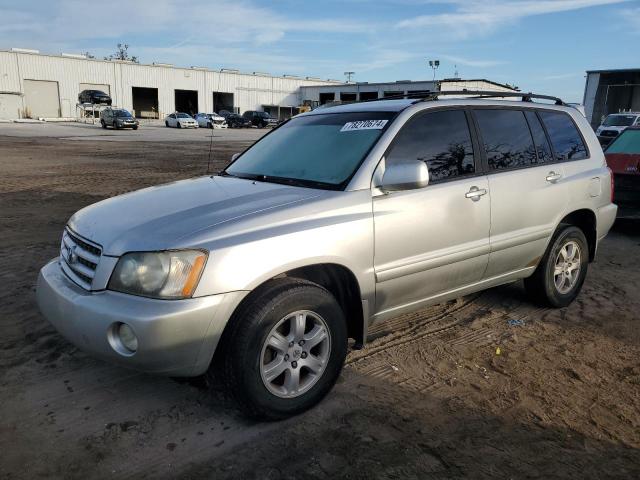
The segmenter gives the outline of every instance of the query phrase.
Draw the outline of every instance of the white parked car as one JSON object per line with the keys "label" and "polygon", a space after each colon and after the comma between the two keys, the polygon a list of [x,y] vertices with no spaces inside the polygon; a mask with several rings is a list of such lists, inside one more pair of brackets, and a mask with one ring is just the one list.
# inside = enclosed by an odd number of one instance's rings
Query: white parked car
{"label": "white parked car", "polygon": [[227,124],[225,118],[215,113],[199,113],[194,117],[200,127],[209,128],[217,128],[215,129],[223,128],[227,128]]}
{"label": "white parked car", "polygon": [[166,127],[189,128],[198,128],[198,122],[194,118],[189,115],[185,113],[180,112],[176,112],[169,115],[165,118],[165,123]]}
{"label": "white parked car", "polygon": [[635,125],[640,125],[640,112],[624,112],[626,113],[611,114],[606,117],[596,131],[596,134],[599,140],[602,145],[607,145],[628,127]]}

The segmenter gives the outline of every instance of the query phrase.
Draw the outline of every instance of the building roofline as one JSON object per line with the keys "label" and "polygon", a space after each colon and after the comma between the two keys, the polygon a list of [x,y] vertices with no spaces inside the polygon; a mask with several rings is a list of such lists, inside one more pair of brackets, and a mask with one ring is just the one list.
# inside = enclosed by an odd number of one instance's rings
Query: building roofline
{"label": "building roofline", "polygon": [[586,72],[587,74],[594,73],[612,73],[633,72],[640,72],[640,66],[639,68],[635,68],[615,69],[611,69],[591,70],[587,70]]}
{"label": "building roofline", "polygon": [[9,53],[19,55],[29,55],[58,58],[68,60],[99,62],[109,64],[120,64],[144,67],[167,68],[188,71],[202,71],[214,73],[218,73],[249,76],[251,77],[260,76],[272,78],[286,79],[316,82],[322,82],[327,85],[335,85],[342,82],[329,79],[320,79],[316,77],[298,76],[289,75],[285,74],[281,75],[275,75],[258,72],[248,73],[233,69],[225,68],[214,69],[206,67],[187,67],[177,66],[173,64],[159,62],[149,63],[137,63],[126,60],[107,60],[96,58],[89,58],[85,56],[69,54],[59,54],[43,53],[37,50],[30,51],[29,49],[8,49],[0,48],[0,53]]}
{"label": "building roofline", "polygon": [[[505,84],[482,78],[469,79],[453,78],[446,78],[448,79],[436,80],[400,80],[388,82],[340,82],[339,84],[327,85],[328,86],[359,87],[393,86],[403,84],[430,84],[447,83],[470,82],[483,82],[511,90],[516,91],[512,86]],[[304,86],[303,88],[309,87],[313,88],[318,86]]]}
{"label": "building roofline", "polygon": [[486,83],[505,88],[515,91],[517,91],[513,86],[506,84],[501,83],[483,78],[468,79],[458,78],[447,78],[439,81],[442,82],[454,83],[457,82],[486,82]]}

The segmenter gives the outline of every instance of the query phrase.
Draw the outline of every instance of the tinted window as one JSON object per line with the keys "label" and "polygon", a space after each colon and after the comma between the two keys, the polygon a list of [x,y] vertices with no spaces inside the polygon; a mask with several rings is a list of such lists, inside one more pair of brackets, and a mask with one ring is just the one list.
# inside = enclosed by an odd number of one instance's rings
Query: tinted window
{"label": "tinted window", "polygon": [[531,131],[538,156],[538,163],[548,163],[553,161],[551,149],[549,145],[548,140],[541,123],[535,112],[531,111],[526,111],[525,114]]}
{"label": "tinted window", "polygon": [[475,111],[490,169],[496,170],[529,166],[537,163],[536,152],[528,125],[525,119],[524,112],[516,110],[482,110]]}
{"label": "tinted window", "polygon": [[458,110],[450,110],[424,114],[409,121],[398,134],[386,158],[387,164],[409,162],[417,160],[426,162],[430,175],[430,183],[475,173],[473,149],[468,125],[464,111]]}
{"label": "tinted window", "polygon": [[571,118],[566,114],[562,112],[542,112],[541,110],[540,115],[549,135],[557,160],[561,161],[566,160],[577,160],[587,158],[587,150],[577,129]]}
{"label": "tinted window", "polygon": [[635,154],[640,154],[640,130],[626,130],[607,148],[606,153]]}

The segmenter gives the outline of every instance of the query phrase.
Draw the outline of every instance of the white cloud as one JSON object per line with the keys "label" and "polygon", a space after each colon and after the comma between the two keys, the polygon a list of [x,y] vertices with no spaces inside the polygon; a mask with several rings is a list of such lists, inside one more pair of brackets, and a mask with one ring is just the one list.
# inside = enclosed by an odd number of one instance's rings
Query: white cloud
{"label": "white cloud", "polygon": [[465,38],[475,35],[488,34],[505,25],[512,24],[526,17],[576,10],[586,8],[627,2],[628,0],[543,0],[539,1],[525,0],[510,1],[506,0],[452,0],[444,3],[455,5],[453,12],[418,16],[397,22],[396,27],[400,29],[414,29],[435,28],[450,34],[454,34],[459,38]]}
{"label": "white cloud", "polygon": [[448,61],[457,65],[467,66],[477,68],[486,68],[493,67],[505,64],[507,62],[495,60],[469,59],[462,57],[445,54],[432,54],[432,58],[444,59]]}
{"label": "white cloud", "polygon": [[640,34],[640,8],[627,8],[619,11],[618,15],[631,31],[632,33],[636,34]]}

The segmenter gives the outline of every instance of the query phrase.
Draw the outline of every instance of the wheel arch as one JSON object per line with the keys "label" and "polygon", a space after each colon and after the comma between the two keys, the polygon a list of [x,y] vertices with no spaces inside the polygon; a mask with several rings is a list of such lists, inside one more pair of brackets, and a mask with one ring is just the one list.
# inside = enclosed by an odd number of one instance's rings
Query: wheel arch
{"label": "wheel arch", "polygon": [[227,330],[238,313],[243,311],[260,292],[269,287],[270,283],[277,279],[288,278],[305,280],[320,285],[333,295],[343,310],[347,323],[347,331],[349,338],[355,339],[356,348],[362,347],[366,340],[366,327],[368,323],[363,306],[360,286],[356,276],[351,270],[343,265],[335,263],[317,263],[293,268],[269,278],[251,290],[236,307],[230,316],[223,332]]}
{"label": "wheel arch", "polygon": [[566,215],[560,221],[558,227],[559,228],[563,225],[572,225],[580,228],[583,232],[587,240],[589,252],[589,261],[593,262],[595,258],[597,245],[597,218],[594,211],[585,208],[573,211]]}

